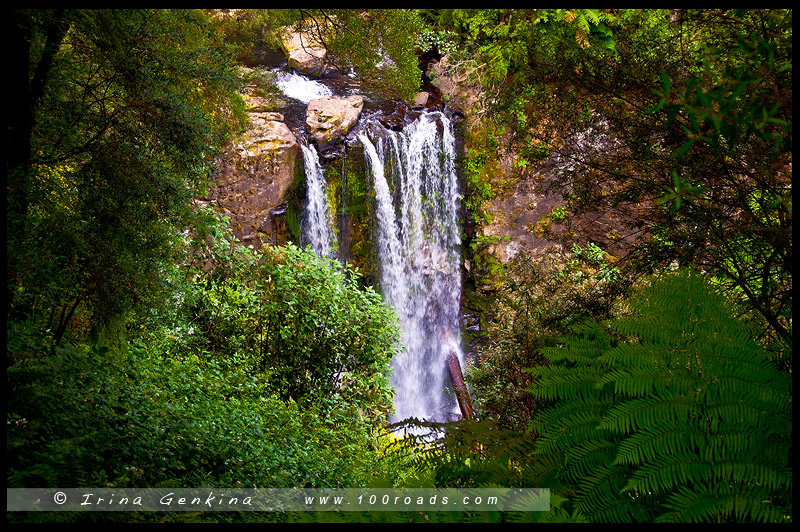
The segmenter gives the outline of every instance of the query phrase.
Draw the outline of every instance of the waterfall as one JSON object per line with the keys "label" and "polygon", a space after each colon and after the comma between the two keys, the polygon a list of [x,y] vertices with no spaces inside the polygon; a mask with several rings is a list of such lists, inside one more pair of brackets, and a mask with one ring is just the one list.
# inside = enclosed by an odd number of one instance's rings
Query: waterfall
{"label": "waterfall", "polygon": [[302,236],[305,244],[310,244],[313,250],[321,257],[334,258],[337,243],[333,228],[333,218],[328,208],[327,193],[327,186],[317,152],[312,145],[301,145],[305,168],[307,187],[307,200],[302,223]]}
{"label": "waterfall", "polygon": [[[373,179],[377,226],[376,245],[379,262],[381,291],[387,304],[394,308],[401,322],[403,351],[393,359],[392,385],[396,391],[394,421],[410,418],[445,421],[457,418],[459,410],[454,395],[446,391],[451,387],[446,358],[452,350],[463,367],[465,358],[461,348],[460,327],[460,240],[458,212],[460,198],[455,167],[455,140],[450,119],[440,111],[426,111],[401,131],[387,129],[374,119],[364,118],[354,132],[364,149],[366,163]],[[306,176],[307,194],[301,225],[301,242],[311,247],[319,256],[346,260],[345,253],[339,250],[333,215],[328,208],[328,186],[323,175],[319,156],[313,145],[301,143]],[[274,68],[277,85],[288,99],[306,104],[312,99],[330,95],[334,92],[322,83],[293,72]],[[346,231],[345,209],[347,200],[346,170],[343,161],[341,187],[342,231]]]}
{"label": "waterfall", "polygon": [[455,141],[449,119],[442,112],[429,112],[399,132],[388,130],[377,124],[370,124],[377,137],[374,144],[364,132],[357,135],[365,150],[365,156],[374,180],[378,227],[378,250],[382,290],[387,304],[395,309],[402,324],[404,351],[393,360],[392,383],[396,392],[394,421],[412,417],[441,421],[453,419],[458,410],[454,398],[446,393],[450,378],[446,368],[446,356],[452,349],[463,366],[464,355],[460,346],[459,303],[461,284],[459,262],[460,239],[457,212],[459,197],[455,167]]}
{"label": "waterfall", "polygon": [[275,77],[277,86],[285,96],[302,102],[307,104],[314,99],[332,95],[333,91],[329,88],[318,81],[310,79],[303,75],[293,72],[286,72],[279,69],[275,69],[271,71]]}

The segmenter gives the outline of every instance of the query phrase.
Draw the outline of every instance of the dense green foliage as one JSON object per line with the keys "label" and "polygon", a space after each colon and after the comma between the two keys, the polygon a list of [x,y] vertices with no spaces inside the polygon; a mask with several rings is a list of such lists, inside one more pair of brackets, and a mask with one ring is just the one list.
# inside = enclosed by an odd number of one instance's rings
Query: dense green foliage
{"label": "dense green foliage", "polygon": [[556,401],[556,405],[543,411],[531,428],[540,434],[533,457],[551,468],[540,480],[558,490],[571,493],[570,502],[584,515],[598,521],[758,521],[775,522],[791,519],[791,378],[769,362],[763,348],[752,340],[752,331],[735,319],[727,302],[705,283],[700,274],[689,270],[666,276],[631,301],[635,315],[611,322],[612,336],[597,325],[584,327],[563,346],[542,350],[552,365],[534,369],[533,395],[538,399]]}
{"label": "dense green foliage", "polygon": [[[432,512],[186,516],[197,520],[571,522],[791,522],[792,456],[791,10],[391,9],[141,10],[13,9],[7,15],[9,115],[7,131],[7,487],[349,487],[353,486],[550,487],[553,511],[524,514]],[[409,100],[421,85],[418,53],[446,54],[453,77],[475,94],[462,162],[465,213],[477,230],[492,223],[488,201],[508,194],[519,177],[535,175],[542,191],[564,200],[530,229],[538,237],[553,237],[550,227],[570,222],[564,247],[522,254],[507,264],[476,252],[473,280],[492,297],[486,311],[493,317],[467,375],[479,419],[438,426],[434,436],[398,438],[385,432],[394,396],[388,379],[391,358],[400,350],[397,318],[355,271],[290,244],[254,250],[234,241],[227,221],[193,202],[214,186],[215,156],[247,125],[239,64],[259,65],[289,26],[313,32],[328,47],[330,69],[353,74],[372,95]],[[580,223],[602,215],[614,221],[614,232],[599,235]],[[10,520],[95,519],[84,515],[9,515]],[[504,236],[476,236],[469,247],[479,253]],[[149,520],[163,517],[119,515],[119,520]]]}
{"label": "dense green foliage", "polygon": [[49,357],[22,361],[8,369],[8,380],[16,393],[10,409],[7,447],[9,487],[45,487],[74,486],[97,487],[237,487],[346,486],[367,484],[387,464],[374,423],[353,421],[353,410],[334,400],[302,405],[282,399],[263,377],[229,369],[216,360],[205,361],[196,356],[169,358],[136,344],[125,353],[116,355],[103,347],[81,353],[65,346]]}
{"label": "dense green foliage", "polygon": [[[791,62],[792,16],[790,10],[444,10],[437,15],[440,26],[455,29],[465,49],[477,55],[461,64],[480,64],[487,115],[503,126],[506,147],[525,161],[536,161],[540,152],[549,153],[551,172],[542,189],[563,196],[570,217],[576,220],[570,239],[590,228],[579,223],[581,214],[594,214],[582,220],[594,220],[600,212],[615,222],[617,230],[598,243],[603,247],[617,245],[622,238],[635,241],[623,258],[630,271],[650,273],[675,263],[701,265],[727,287],[738,292],[751,310],[751,319],[763,321],[764,334],[775,344],[776,357],[789,357],[787,344],[791,344]],[[537,171],[534,165],[525,164],[522,171]]]}
{"label": "dense green foliage", "polygon": [[286,399],[324,399],[330,401],[340,396],[373,420],[385,422],[391,409],[392,395],[388,382],[388,364],[399,348],[397,319],[371,287],[360,288],[357,271],[343,270],[337,262],[318,258],[310,250],[301,250],[292,244],[277,248],[265,248],[256,253],[223,240],[217,248],[205,247],[204,253],[198,253],[195,261],[215,264],[209,271],[197,270],[190,286],[181,296],[184,306],[171,331],[182,338],[169,350],[181,353],[194,353],[251,374],[260,374]]}
{"label": "dense green foliage", "polygon": [[9,144],[19,148],[7,158],[8,188],[7,427],[8,487],[125,486],[359,486],[402,479],[402,453],[389,457],[383,427],[391,407],[392,391],[388,384],[389,361],[399,347],[396,318],[373,290],[363,287],[356,273],[292,246],[254,252],[232,242],[228,222],[192,203],[212,185],[215,154],[245,122],[237,67],[202,12],[155,10],[16,10],[7,20],[17,68],[11,75],[19,108],[32,112],[15,114],[8,130]]}
{"label": "dense green foliage", "polygon": [[496,425],[524,433],[540,405],[527,390],[533,381],[528,369],[546,363],[541,348],[553,345],[574,326],[588,319],[607,319],[615,314],[614,303],[624,290],[618,271],[608,266],[605,255],[597,246],[590,243],[583,248],[575,245],[569,254],[556,248],[547,250],[540,258],[523,252],[506,266],[509,273],[492,306],[493,318],[487,329],[488,342],[479,348],[480,364],[469,366],[467,373],[477,406],[484,420],[490,420]]}
{"label": "dense green foliage", "polygon": [[[387,363],[399,345],[396,319],[373,291],[360,288],[353,272],[345,272],[310,251],[289,246],[259,253],[229,243],[230,234],[222,228],[215,246],[205,246],[206,256],[198,255],[198,265],[171,275],[175,298],[170,313],[160,311],[142,320],[123,347],[109,348],[97,345],[57,346],[50,352],[12,337],[16,359],[6,372],[14,394],[8,402],[9,486],[220,487],[361,486],[404,476],[393,464],[403,463],[401,451],[390,457],[383,428],[392,405]],[[254,324],[272,324],[272,333],[258,331]],[[327,295],[324,306],[312,294]]]}
{"label": "dense green foliage", "polygon": [[191,11],[25,10],[13,12],[12,29],[30,44],[28,50],[14,48],[26,66],[10,73],[14,86],[21,86],[14,107],[28,108],[30,114],[12,119],[9,130],[8,185],[7,237],[8,255],[8,309],[12,320],[50,331],[57,344],[74,315],[89,320],[96,335],[116,317],[142,304],[159,305],[160,267],[174,262],[179,230],[196,221],[190,198],[207,190],[214,152],[243,121],[239,82],[233,63],[221,56],[200,15]]}
{"label": "dense green foliage", "polygon": [[[571,269],[549,266],[552,256],[505,264],[506,277],[488,312],[493,316],[478,364],[469,374],[480,416],[520,433],[531,418],[530,438],[559,436],[564,412],[593,413],[574,437],[586,439],[585,449],[537,447],[531,462],[552,468],[545,478],[533,466],[528,481],[555,486],[557,478],[571,502],[566,508],[573,519],[713,521],[790,520],[791,432],[785,425],[791,409],[791,136],[791,10],[559,10],[457,9],[426,11],[448,53],[448,74],[470,88],[481,99],[472,109],[480,117],[467,136],[466,201],[477,225],[492,223],[483,205],[503,191],[496,185],[526,174],[540,184],[540,191],[562,197],[564,203],[536,224],[537,236],[556,237],[549,227],[563,223],[565,243],[593,239],[602,249],[613,249],[622,283],[611,291],[594,281],[561,275]],[[749,418],[759,435],[741,446],[686,435],[678,447],[668,427],[655,417],[641,420],[641,430],[668,441],[641,460],[668,462],[671,450],[702,457],[733,451],[740,463],[691,473],[708,481],[708,497],[689,507],[689,490],[700,491],[698,477],[680,477],[675,483],[623,491],[633,466],[627,462],[608,475],[600,464],[606,458],[594,446],[609,438],[618,443],[631,432],[608,436],[599,425],[602,413],[591,409],[583,396],[556,392],[557,377],[572,366],[552,368],[544,353],[569,326],[587,317],[610,320],[611,327],[635,305],[618,289],[656,272],[694,264],[718,287],[729,291],[735,315],[749,324],[745,330],[730,316],[719,323],[747,341],[747,355],[766,371],[761,376],[784,397],[771,405],[771,416]],[[673,286],[677,297],[704,297],[697,284]],[[637,322],[648,331],[662,328],[662,314],[651,313]],[[488,425],[483,430],[493,433],[497,453],[509,448],[504,433]],[[738,384],[724,379],[724,391],[710,387],[714,394],[737,397]],[[615,230],[600,235],[591,224],[602,215]],[[629,359],[628,370],[646,372],[647,359]],[[736,486],[726,489],[726,475],[752,475]],[[774,445],[782,446],[768,465],[760,459]],[[530,451],[517,448],[512,454],[523,465]],[[770,501],[749,506],[748,496]],[[504,159],[506,170],[500,180],[496,174]],[[610,367],[593,365],[591,371],[608,372]],[[591,494],[592,481],[605,484]],[[525,388],[536,382],[533,395]]]}

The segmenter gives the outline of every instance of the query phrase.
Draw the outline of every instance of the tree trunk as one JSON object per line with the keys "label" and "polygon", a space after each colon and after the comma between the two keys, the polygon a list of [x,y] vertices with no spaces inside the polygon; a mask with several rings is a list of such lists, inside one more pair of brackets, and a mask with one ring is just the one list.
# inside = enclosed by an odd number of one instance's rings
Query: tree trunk
{"label": "tree trunk", "polygon": [[447,362],[448,368],[462,415],[464,419],[473,419],[474,417],[471,401],[464,381],[462,371],[457,356],[451,351],[447,357]]}

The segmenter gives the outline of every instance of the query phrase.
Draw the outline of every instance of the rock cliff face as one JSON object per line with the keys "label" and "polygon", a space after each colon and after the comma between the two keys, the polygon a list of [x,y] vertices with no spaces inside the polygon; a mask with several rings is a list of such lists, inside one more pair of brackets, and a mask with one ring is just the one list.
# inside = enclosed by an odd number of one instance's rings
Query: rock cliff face
{"label": "rock cliff face", "polygon": [[280,243],[286,241],[285,205],[294,180],[298,149],[295,136],[283,122],[283,115],[268,111],[263,100],[251,96],[249,111],[251,127],[235,145],[231,146],[225,158],[219,162],[221,173],[217,188],[210,195],[208,199],[215,202],[221,211],[230,217],[234,235],[242,242],[248,244]]}
{"label": "rock cliff face", "polygon": [[[299,221],[303,208],[302,196],[304,183],[302,158],[296,135],[286,124],[282,114],[269,110],[275,108],[275,102],[257,95],[254,87],[250,87],[246,96],[251,126],[219,162],[220,174],[216,188],[204,201],[214,202],[218,210],[229,217],[234,235],[243,243],[259,247],[264,244],[280,244],[292,239],[299,243]],[[338,142],[357,122],[363,108],[363,97],[356,95],[344,97],[331,96],[311,100],[307,107],[305,127],[309,139],[321,148]]]}
{"label": "rock cliff face", "polygon": [[[467,224],[467,234],[472,240],[472,244],[464,259],[464,265],[476,287],[486,291],[494,290],[502,278],[503,266],[513,259],[523,249],[534,251],[556,243],[541,237],[535,226],[542,216],[548,214],[556,205],[555,200],[535,191],[542,174],[535,172],[520,172],[517,167],[517,158],[515,154],[503,149],[501,141],[499,148],[487,157],[483,167],[479,169],[481,182],[491,184],[492,197],[483,201],[480,209],[485,215],[479,221]],[[478,68],[468,64],[454,65],[444,56],[428,64],[428,76],[435,80],[450,108],[466,117],[465,142],[467,148],[482,149],[480,139],[488,134],[496,135],[503,133],[492,130],[491,120],[485,120],[487,110],[483,103],[486,97],[478,80],[480,76]]]}
{"label": "rock cliff face", "polygon": [[[490,185],[492,193],[479,206],[484,216],[466,228],[472,242],[464,263],[476,287],[485,291],[493,291],[502,280],[505,265],[523,250],[537,254],[554,245],[561,245],[573,235],[579,233],[595,242],[607,242],[613,231],[614,221],[599,213],[572,219],[565,219],[563,215],[566,211],[559,208],[563,199],[542,193],[543,185],[566,163],[555,154],[530,164],[527,160],[521,166],[518,154],[504,148],[504,131],[495,129],[491,120],[486,120],[489,111],[482,103],[487,99],[479,82],[481,67],[468,62],[456,65],[449,63],[446,56],[428,64],[428,75],[437,82],[450,107],[464,114],[467,120],[465,142],[467,150],[484,151],[485,157],[478,168],[474,168],[482,185]],[[490,137],[500,138],[497,149],[487,152],[482,140]],[[588,140],[596,142],[600,140],[596,137]],[[614,252],[613,246],[609,246],[609,251]]]}

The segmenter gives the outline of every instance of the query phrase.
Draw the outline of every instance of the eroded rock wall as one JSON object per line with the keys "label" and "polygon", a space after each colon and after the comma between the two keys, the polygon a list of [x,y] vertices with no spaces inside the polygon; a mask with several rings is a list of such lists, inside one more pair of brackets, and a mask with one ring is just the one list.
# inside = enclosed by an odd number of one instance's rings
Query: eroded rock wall
{"label": "eroded rock wall", "polygon": [[216,204],[220,212],[229,216],[234,235],[243,243],[256,245],[284,243],[287,239],[286,209],[290,191],[295,181],[296,168],[299,155],[296,137],[283,121],[283,115],[270,111],[266,102],[257,97],[250,96],[248,112],[252,125],[243,136],[230,147],[224,158],[220,160],[220,175],[216,189],[211,192],[208,199]]}

